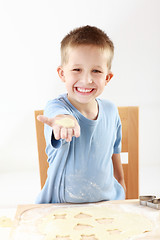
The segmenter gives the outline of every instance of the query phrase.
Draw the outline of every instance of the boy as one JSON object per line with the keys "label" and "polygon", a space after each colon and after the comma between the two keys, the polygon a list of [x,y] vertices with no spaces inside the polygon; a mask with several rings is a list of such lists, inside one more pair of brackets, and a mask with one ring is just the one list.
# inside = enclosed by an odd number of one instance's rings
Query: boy
{"label": "boy", "polygon": [[51,203],[70,202],[74,203],[95,202],[106,200],[116,200],[125,198],[125,185],[122,167],[120,159],[121,141],[121,124],[117,109],[114,104],[106,100],[101,100],[97,97],[101,94],[113,75],[110,70],[114,49],[113,43],[103,31],[95,27],[87,26],[83,26],[72,31],[61,41],[61,65],[57,69],[59,77],[66,84],[67,94],[62,95],[55,99],[48,102],[44,112],[44,116],[38,116],[38,120],[45,123],[46,152],[48,156],[49,167],[47,180],[35,203]]}

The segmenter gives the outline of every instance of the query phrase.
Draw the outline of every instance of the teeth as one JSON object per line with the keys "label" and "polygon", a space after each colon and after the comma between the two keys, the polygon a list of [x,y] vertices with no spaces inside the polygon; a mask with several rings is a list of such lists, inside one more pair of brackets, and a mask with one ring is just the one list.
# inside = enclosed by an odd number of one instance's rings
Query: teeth
{"label": "teeth", "polygon": [[81,88],[77,87],[77,90],[80,92],[91,92],[92,90],[93,89],[89,89]]}

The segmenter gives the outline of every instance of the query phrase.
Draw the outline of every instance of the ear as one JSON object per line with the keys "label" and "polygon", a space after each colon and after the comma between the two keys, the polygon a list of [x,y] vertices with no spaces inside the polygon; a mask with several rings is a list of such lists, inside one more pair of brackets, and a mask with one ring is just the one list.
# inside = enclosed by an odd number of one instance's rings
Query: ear
{"label": "ear", "polygon": [[109,72],[106,77],[106,83],[105,84],[107,85],[113,76],[113,73],[111,72]]}
{"label": "ear", "polygon": [[59,66],[57,69],[58,74],[60,78],[64,83],[65,81],[64,71],[62,66]]}

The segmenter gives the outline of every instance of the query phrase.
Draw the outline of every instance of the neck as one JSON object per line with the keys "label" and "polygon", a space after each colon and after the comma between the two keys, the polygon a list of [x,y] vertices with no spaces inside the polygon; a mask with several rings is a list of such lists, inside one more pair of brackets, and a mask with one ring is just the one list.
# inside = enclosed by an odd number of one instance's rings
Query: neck
{"label": "neck", "polygon": [[93,101],[93,102],[81,104],[77,102],[73,102],[72,100],[68,99],[74,107],[76,107],[79,112],[81,112],[82,115],[91,120],[96,120],[98,116],[98,110],[99,112],[98,105],[98,104],[96,100]]}
{"label": "neck", "polygon": [[86,108],[86,105],[84,109],[83,107],[81,110],[78,110],[87,118],[91,120],[96,120],[98,116],[98,105],[96,101],[95,104],[91,106],[87,106]]}

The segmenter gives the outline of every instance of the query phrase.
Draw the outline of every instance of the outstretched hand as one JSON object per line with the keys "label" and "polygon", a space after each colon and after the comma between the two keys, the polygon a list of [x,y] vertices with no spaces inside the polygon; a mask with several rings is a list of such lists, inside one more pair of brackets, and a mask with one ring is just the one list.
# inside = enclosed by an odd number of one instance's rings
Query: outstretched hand
{"label": "outstretched hand", "polygon": [[43,115],[41,115],[37,116],[37,119],[43,123],[47,124],[48,126],[52,127],[54,136],[56,140],[63,139],[64,139],[68,142],[70,142],[71,141],[73,136],[78,137],[80,136],[80,127],[76,119],[76,118],[71,115],[67,115],[61,114],[63,115],[57,115],[57,116],[53,118],[49,118]]}

